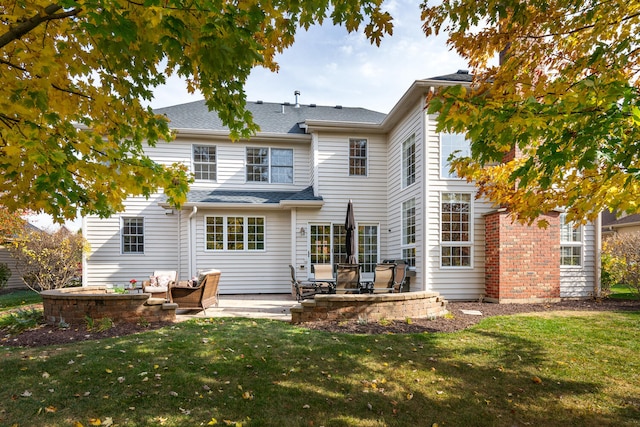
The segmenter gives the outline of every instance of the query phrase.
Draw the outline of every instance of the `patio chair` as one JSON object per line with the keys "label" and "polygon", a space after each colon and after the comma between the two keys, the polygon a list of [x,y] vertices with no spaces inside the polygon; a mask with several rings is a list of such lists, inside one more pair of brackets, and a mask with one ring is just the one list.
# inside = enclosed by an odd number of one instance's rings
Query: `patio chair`
{"label": "patio chair", "polygon": [[307,282],[302,282],[297,280],[295,267],[293,265],[289,265],[291,276],[292,290],[294,294],[297,301],[299,302],[305,299],[314,297],[317,291],[318,287],[317,283]]}
{"label": "patio chair", "polygon": [[177,271],[154,271],[149,281],[143,281],[142,290],[145,293],[150,293],[152,298],[167,298],[169,287],[175,284],[177,276]]}
{"label": "patio chair", "polygon": [[371,293],[392,293],[394,290],[394,272],[396,267],[396,263],[383,263],[381,264],[377,264],[374,271],[374,278],[373,282],[368,282],[365,284],[366,288],[365,290]]}
{"label": "patio chair", "polygon": [[170,286],[170,292],[171,302],[178,304],[178,309],[202,309],[206,315],[206,308],[213,305],[218,306],[218,293],[219,281],[221,273],[219,270],[210,270],[200,273],[196,286]]}
{"label": "patio chair", "polygon": [[332,293],[335,285],[335,279],[332,264],[313,264],[312,267],[314,275],[313,280],[317,287],[316,293]]}
{"label": "patio chair", "polygon": [[396,293],[403,292],[403,288],[405,284],[406,278],[406,274],[408,265],[403,262],[398,262],[394,270],[393,287],[393,292]]}
{"label": "patio chair", "polygon": [[354,293],[360,293],[360,268],[359,264],[339,264],[337,270],[335,292]]}

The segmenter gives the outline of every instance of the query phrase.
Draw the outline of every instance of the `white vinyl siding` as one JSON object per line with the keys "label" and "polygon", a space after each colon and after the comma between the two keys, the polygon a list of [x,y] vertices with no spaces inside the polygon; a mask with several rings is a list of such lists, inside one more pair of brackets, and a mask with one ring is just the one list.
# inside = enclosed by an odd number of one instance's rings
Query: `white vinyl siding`
{"label": "white vinyl siding", "polygon": [[581,235],[582,265],[578,266],[564,267],[560,267],[560,296],[563,298],[580,298],[589,297],[595,295],[594,285],[596,278],[595,272],[596,268],[596,262],[598,255],[595,245],[597,229],[595,223],[589,223],[581,227]]}
{"label": "white vinyl siding", "polygon": [[[197,270],[201,270],[214,268],[222,272],[219,290],[221,294],[252,294],[287,293],[291,290],[290,275],[287,265],[291,263],[291,212],[283,210],[264,210],[257,208],[262,216],[248,215],[244,212],[228,208],[206,209],[202,208],[191,218],[192,226],[192,236],[194,250],[191,271],[191,275]],[[247,235],[251,234],[252,222],[250,218],[264,219],[264,242],[268,242],[263,250],[204,250],[206,238],[206,224],[205,217],[219,217],[228,218],[247,218],[245,222]],[[247,242],[250,248],[253,243],[250,238]],[[257,221],[258,229],[261,221]],[[188,216],[186,211],[183,216]]]}
{"label": "white vinyl siding", "polygon": [[[425,234],[417,241],[424,246],[425,253],[424,280],[425,290],[438,292],[449,300],[474,300],[485,293],[485,214],[494,210],[492,204],[484,199],[475,197],[476,188],[473,184],[460,179],[450,179],[441,177],[440,135],[436,128],[436,116],[425,114],[425,134],[427,135],[425,143],[425,166],[426,170],[425,199]],[[441,262],[442,251],[440,230],[441,193],[467,193],[471,195],[472,204],[471,229],[471,239],[473,244],[471,267],[442,267]]]}
{"label": "white vinyl siding", "polygon": [[[82,229],[84,237],[90,242],[89,252],[84,256],[83,285],[102,285],[119,283],[126,284],[132,279],[139,281],[148,280],[154,270],[179,270],[179,250],[181,243],[187,241],[186,234],[182,240],[179,236],[178,223],[178,212],[165,210],[157,204],[163,197],[159,194],[151,196],[148,200],[144,197],[129,197],[124,204],[126,214],[118,215],[103,219],[96,216],[88,216],[84,218]],[[123,218],[144,217],[144,254],[122,254],[121,229]],[[179,276],[180,280],[190,278],[188,270],[184,276]]]}
{"label": "white vinyl siding", "polygon": [[[387,211],[388,221],[388,228],[381,226],[381,232],[383,236],[388,232],[388,246],[381,246],[382,259],[403,259],[409,261],[414,268],[415,276],[411,277],[410,291],[423,290],[428,290],[431,285],[425,281],[425,254],[424,250],[425,226],[425,190],[427,185],[424,174],[425,170],[425,124],[423,103],[418,100],[410,111],[389,134],[388,155],[388,207]],[[403,203],[411,199],[415,199],[415,230],[416,242],[414,247],[404,247],[403,242]],[[415,181],[413,185],[405,186],[404,176],[406,172],[403,160],[404,143],[412,138],[415,142]]]}

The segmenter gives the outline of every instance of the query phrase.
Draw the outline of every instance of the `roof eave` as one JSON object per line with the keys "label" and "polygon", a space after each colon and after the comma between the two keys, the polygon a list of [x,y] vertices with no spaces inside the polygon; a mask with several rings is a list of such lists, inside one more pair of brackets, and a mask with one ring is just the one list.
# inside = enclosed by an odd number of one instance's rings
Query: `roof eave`
{"label": "roof eave", "polygon": [[415,107],[415,102],[419,99],[424,97],[431,88],[447,86],[455,86],[459,85],[470,86],[471,82],[466,82],[442,80],[425,79],[423,80],[416,80],[397,102],[381,124],[381,128],[386,132],[390,131],[401,119],[405,117],[408,112]]}
{"label": "roof eave", "polygon": [[[191,208],[195,207],[204,209],[209,208],[247,209],[267,209],[272,210],[286,208],[321,208],[324,204],[324,200],[283,200],[278,203],[242,203],[220,202],[187,202],[182,205],[183,208]],[[168,202],[161,202],[157,205],[165,209],[171,209],[172,207]]]}
{"label": "roof eave", "polygon": [[[171,129],[178,135],[182,137],[188,137],[204,139],[230,139],[230,133],[225,130],[202,129],[180,128]],[[304,133],[296,134],[274,133],[259,132],[250,138],[251,141],[270,141],[275,140],[293,142],[308,142],[311,140],[310,136]],[[249,139],[241,139],[241,141],[249,141]]]}
{"label": "roof eave", "polygon": [[350,132],[356,129],[360,131],[365,131],[369,133],[385,133],[380,124],[376,123],[348,122],[341,122],[322,120],[306,120],[303,124],[299,125],[308,133],[318,130],[336,132]]}

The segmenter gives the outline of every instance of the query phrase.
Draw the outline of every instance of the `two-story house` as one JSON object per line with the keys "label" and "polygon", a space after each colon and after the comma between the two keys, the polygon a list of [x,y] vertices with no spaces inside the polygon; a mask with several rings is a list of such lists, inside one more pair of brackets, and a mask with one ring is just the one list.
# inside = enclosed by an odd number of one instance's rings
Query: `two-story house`
{"label": "two-story house", "polygon": [[415,81],[387,115],[361,108],[256,102],[247,103],[262,131],[249,140],[232,143],[216,114],[208,111],[203,100],[156,110],[168,117],[177,134],[175,141],[148,148],[148,153],[156,162],[184,162],[196,177],[183,208],[172,210],[160,193],[149,199],[132,197],[126,201],[126,211],[107,219],[84,217],[83,230],[92,247],[84,266],[84,284],[126,283],[131,279],[143,280],[155,270],[177,270],[180,281],[188,279],[199,270],[213,268],[221,270],[220,293],[225,294],[256,293],[286,293],[290,291],[289,263],[296,266],[298,277],[310,276],[312,264],[345,262],[344,226],[347,203],[352,199],[357,223],[358,258],[364,277],[371,277],[375,264],[386,259],[405,259],[414,269],[410,290],[433,290],[452,300],[476,299],[482,295],[497,301],[555,299],[561,297],[585,297],[595,292],[599,240],[593,225],[574,228],[564,222],[562,212],[550,213],[550,227],[545,230],[511,224],[507,213],[476,197],[475,186],[450,174],[447,159],[452,152],[469,150],[463,135],[437,133],[435,118],[425,112],[425,98],[430,89],[442,85],[469,84],[470,74],[461,71],[451,75]]}

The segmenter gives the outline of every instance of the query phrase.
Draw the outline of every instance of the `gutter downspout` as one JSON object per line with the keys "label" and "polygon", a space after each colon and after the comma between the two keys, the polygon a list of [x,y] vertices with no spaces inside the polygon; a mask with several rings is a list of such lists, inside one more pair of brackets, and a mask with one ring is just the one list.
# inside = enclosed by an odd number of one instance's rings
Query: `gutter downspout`
{"label": "gutter downspout", "polygon": [[195,229],[192,225],[192,219],[196,214],[198,210],[197,206],[193,206],[192,210],[188,217],[188,255],[189,275],[189,279],[193,273],[194,275],[195,269],[195,262],[193,250],[193,246],[192,242],[195,240],[193,236]]}

